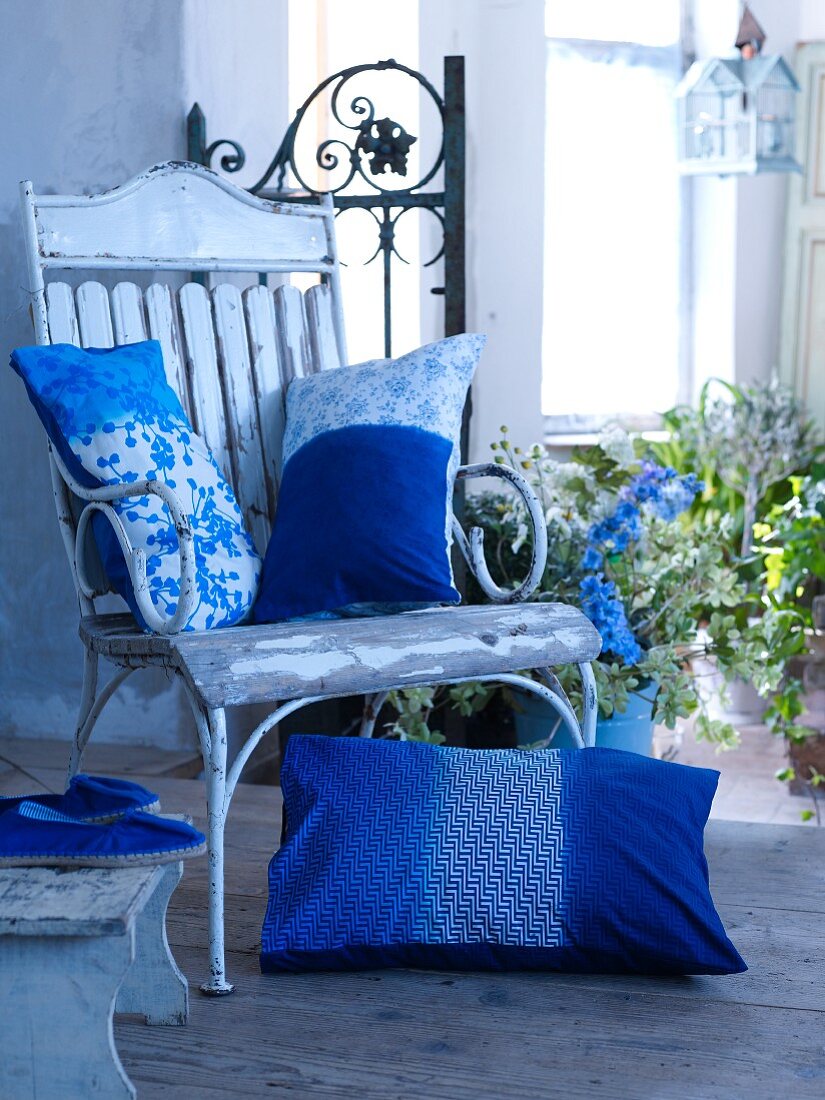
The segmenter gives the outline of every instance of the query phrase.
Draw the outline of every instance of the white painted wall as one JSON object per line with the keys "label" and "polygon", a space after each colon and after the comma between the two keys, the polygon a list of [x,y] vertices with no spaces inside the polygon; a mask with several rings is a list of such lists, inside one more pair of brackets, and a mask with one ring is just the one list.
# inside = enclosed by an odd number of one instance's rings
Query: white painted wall
{"label": "white painted wall", "polygon": [[[782,174],[766,174],[761,176],[736,178],[697,177],[694,182],[694,374],[697,388],[711,374],[742,382],[767,378],[778,365],[784,240],[788,177]],[[795,44],[825,38],[825,2],[821,0],[760,0],[752,6],[767,35],[766,52],[782,54],[793,67]],[[696,0],[697,53],[700,58],[730,52],[740,14],[739,0]]]}
{"label": "white painted wall", "polygon": [[825,3],[821,0],[799,0],[799,33],[800,41],[805,42],[817,41],[825,39]]}
{"label": "white painted wall", "polygon": [[[17,207],[17,181],[28,177],[44,192],[90,192],[120,183],[154,162],[185,155],[185,114],[196,97],[207,112],[212,136],[238,136],[258,163],[269,156],[286,123],[285,3],[268,0],[235,0],[231,5],[202,0],[3,0],[0,53],[0,343],[5,350],[34,341],[23,290],[24,265]],[[7,474],[0,486],[0,735],[71,736],[79,697],[82,650],[77,637],[77,607],[52,503],[43,433],[16,377],[4,365],[0,371],[0,468]],[[175,744],[192,737],[189,715],[162,675],[143,672],[118,693],[101,722],[95,737]]]}
{"label": "white painted wall", "polygon": [[[735,377],[740,381],[766,378],[778,366],[785,221],[788,176],[784,174],[767,174],[737,180],[736,229],[736,278],[734,344],[735,348]],[[760,0],[756,9],[761,24],[767,32],[766,52],[781,54],[793,68],[795,44],[803,38],[801,0]],[[821,1],[817,6],[825,12],[825,5]],[[802,110],[803,104],[798,100],[798,110]]]}
{"label": "white painted wall", "polygon": [[528,444],[542,437],[542,422],[540,405],[543,257],[544,167],[544,0],[421,0],[421,70],[439,82],[445,53],[466,55],[468,308],[467,329],[486,332],[490,336],[473,386],[472,461],[490,457],[489,442],[499,438],[500,425],[507,424],[512,438]]}

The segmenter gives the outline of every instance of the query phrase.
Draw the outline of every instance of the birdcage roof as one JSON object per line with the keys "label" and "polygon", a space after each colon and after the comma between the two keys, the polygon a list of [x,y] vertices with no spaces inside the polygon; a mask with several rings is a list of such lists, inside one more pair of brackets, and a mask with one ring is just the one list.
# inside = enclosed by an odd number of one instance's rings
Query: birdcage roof
{"label": "birdcage roof", "polygon": [[696,91],[728,88],[751,92],[759,89],[770,79],[780,78],[791,90],[799,91],[799,86],[790,68],[780,55],[758,56],[747,61],[740,57],[718,58],[695,62],[685,75],[676,90],[677,96],[684,96]]}
{"label": "birdcage roof", "polygon": [[753,42],[760,51],[766,39],[765,32],[753,15],[747,3],[743,11],[742,17],[735,44],[738,48]]}

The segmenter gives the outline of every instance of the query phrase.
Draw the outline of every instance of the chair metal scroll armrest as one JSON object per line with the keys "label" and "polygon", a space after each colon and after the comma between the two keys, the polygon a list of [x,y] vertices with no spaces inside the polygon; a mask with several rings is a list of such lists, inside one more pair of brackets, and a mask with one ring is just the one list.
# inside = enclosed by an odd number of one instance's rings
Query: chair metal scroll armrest
{"label": "chair metal scroll armrest", "polygon": [[532,558],[528,575],[522,583],[513,589],[505,589],[496,584],[489,571],[484,554],[484,532],[480,527],[472,527],[468,538],[455,516],[452,520],[453,534],[461,552],[485,593],[492,601],[502,603],[526,601],[537,588],[545,569],[547,554],[547,532],[542,507],[534,491],[524,477],[511,467],[502,464],[481,463],[460,467],[457,472],[457,480],[484,477],[498,477],[509,482],[521,497],[526,507],[533,527]]}
{"label": "chair metal scroll armrest", "polygon": [[[189,518],[184,512],[179,498],[169,486],[156,480],[143,480],[132,483],[89,488],[80,484],[68,471],[60,456],[50,444],[50,456],[60,476],[73,494],[87,502],[77,522],[74,546],[74,563],[77,580],[82,593],[91,599],[96,593],[85,572],[83,547],[90,521],[95,511],[104,514],[110,523],[123,553],[133,587],[136,603],[147,626],[155,633],[172,634],[179,632],[188,620],[192,611],[196,592],[196,577],[193,533]],[[155,494],[169,509],[179,542],[180,576],[180,594],[174,614],[168,617],[157,610],[150,597],[146,567],[146,555],[142,549],[132,547],[119,516],[111,506],[112,501]]]}

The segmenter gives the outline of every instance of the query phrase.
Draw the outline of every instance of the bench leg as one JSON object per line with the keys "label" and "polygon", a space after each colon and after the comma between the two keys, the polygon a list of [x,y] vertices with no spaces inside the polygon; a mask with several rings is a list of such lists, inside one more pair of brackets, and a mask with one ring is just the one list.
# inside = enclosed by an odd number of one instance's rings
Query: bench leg
{"label": "bench leg", "polygon": [[130,667],[120,668],[98,693],[99,665],[99,656],[87,648],[84,652],[84,669],[82,695],[77,725],[73,739],[68,770],[67,785],[80,769],[84,751],[101,712],[117,689],[135,671]]}
{"label": "bench leg", "polygon": [[70,781],[78,771],[80,767],[84,747],[83,736],[94,705],[97,689],[99,660],[98,655],[88,648],[84,648],[84,667],[81,700],[76,729],[74,735],[68,770],[68,780]]}
{"label": "bench leg", "polygon": [[134,956],[134,928],[128,934],[97,937],[3,937],[0,964],[0,1096],[22,1100],[50,1097],[105,1097],[109,1100],[132,1100],[137,1095],[120,1060],[114,1042],[112,1017],[118,987]]}
{"label": "bench leg", "polygon": [[598,702],[596,681],[592,665],[588,663],[583,663],[578,666],[582,681],[583,703],[583,714],[581,727],[586,748],[595,746],[596,728],[598,716]]}
{"label": "bench leg", "polygon": [[135,958],[119,990],[115,1011],[142,1015],[148,1025],[182,1025],[188,1021],[188,983],[176,964],[169,947],[166,930],[166,915],[169,901],[183,874],[183,862],[164,866],[161,880],[136,920],[136,937]]}
{"label": "bench leg", "polygon": [[217,710],[208,712],[209,739],[208,758],[205,762],[207,810],[207,835],[209,870],[209,909],[208,913],[209,937],[210,978],[199,987],[207,996],[222,996],[232,993],[234,986],[226,980],[224,934],[224,833],[227,809],[226,791],[227,769],[227,744],[225,711]]}

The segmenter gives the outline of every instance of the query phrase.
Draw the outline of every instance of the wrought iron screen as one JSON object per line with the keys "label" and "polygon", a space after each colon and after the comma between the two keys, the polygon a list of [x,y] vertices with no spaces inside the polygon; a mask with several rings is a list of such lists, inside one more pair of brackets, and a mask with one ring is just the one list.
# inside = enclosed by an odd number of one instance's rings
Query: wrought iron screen
{"label": "wrought iron screen", "polygon": [[[443,259],[443,285],[431,291],[444,296],[444,334],[449,336],[465,330],[465,174],[464,57],[453,56],[444,58],[444,98],[421,73],[391,60],[354,66],[335,73],[319,84],[298,110],[270,164],[249,191],[262,197],[309,201],[321,193],[330,192],[339,212],[355,208],[370,212],[377,226],[377,246],[366,264],[380,258],[383,268],[383,339],[385,356],[392,356],[392,280],[395,263],[405,261],[396,247],[396,226],[409,209],[428,209],[440,223],[443,233],[441,247],[422,267]],[[421,101],[433,104],[440,120],[441,134],[430,146],[435,152],[431,164],[415,174],[420,177],[411,183],[407,178],[410,148],[420,139],[392,117],[380,115],[377,96],[364,94],[362,76],[390,72],[417,83]],[[188,159],[209,167],[220,148],[229,147],[219,159],[220,168],[230,173],[242,170],[247,156],[239,144],[230,139],[207,140],[206,116],[196,102],[188,116]],[[314,136],[313,181],[308,167],[302,161],[301,129],[322,102],[328,102],[328,121],[337,125],[337,136]],[[397,186],[387,186],[392,176],[398,177]],[[353,81],[357,81],[358,89],[353,95]]]}

